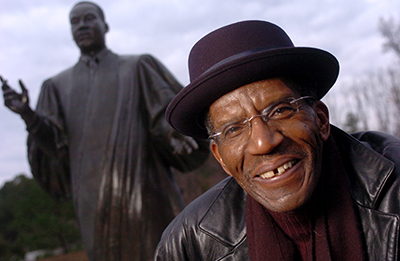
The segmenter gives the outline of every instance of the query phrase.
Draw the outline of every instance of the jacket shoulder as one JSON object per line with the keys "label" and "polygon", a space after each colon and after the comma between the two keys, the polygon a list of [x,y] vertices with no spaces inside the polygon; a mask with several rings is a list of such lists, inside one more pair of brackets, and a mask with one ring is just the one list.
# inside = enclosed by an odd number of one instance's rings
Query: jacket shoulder
{"label": "jacket shoulder", "polygon": [[156,252],[156,260],[219,260],[224,257],[229,256],[243,256],[247,255],[247,243],[246,239],[245,218],[246,194],[240,187],[233,178],[228,177],[213,187],[189,204],[170,224],[164,232]]}
{"label": "jacket shoulder", "polygon": [[129,54],[127,55],[118,55],[118,57],[121,61],[128,62],[143,62],[156,61],[158,60],[151,55],[149,54],[140,54],[134,55],[136,54]]}
{"label": "jacket shoulder", "polygon": [[48,81],[52,81],[57,82],[64,81],[66,79],[70,78],[74,67],[70,67],[66,69],[65,69],[62,71],[45,80],[45,82]]}
{"label": "jacket shoulder", "polygon": [[386,133],[375,131],[362,131],[364,132],[359,132],[351,134],[354,137],[365,145],[382,155],[385,155],[388,149],[400,149],[400,139],[396,137]]}
{"label": "jacket shoulder", "polygon": [[223,197],[229,187],[233,185],[232,183],[237,183],[232,177],[227,177],[211,188],[194,200],[188,205],[185,208],[179,215],[186,224],[191,225],[198,225],[207,215],[212,207]]}

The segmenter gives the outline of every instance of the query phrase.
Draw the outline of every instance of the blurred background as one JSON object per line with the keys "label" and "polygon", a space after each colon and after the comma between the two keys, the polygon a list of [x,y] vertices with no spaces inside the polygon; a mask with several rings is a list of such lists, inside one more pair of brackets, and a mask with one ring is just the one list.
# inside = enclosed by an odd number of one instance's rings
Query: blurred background
{"label": "blurred background", "polygon": [[[339,78],[331,92],[323,99],[330,109],[332,123],[350,132],[369,129],[383,131],[400,137],[400,1],[396,0],[234,0],[227,1],[211,0],[196,1],[192,0],[116,0],[112,1],[100,0],[96,2],[103,8],[110,30],[107,36],[107,46],[117,54],[131,54],[150,53],[163,62],[184,85],[188,84],[187,56],[194,43],[207,33],[219,27],[241,20],[258,19],[270,21],[279,25],[288,33],[295,45],[316,47],[327,50],[337,57],[341,66]],[[55,202],[40,190],[32,179],[27,159],[25,125],[19,117],[0,104],[0,260],[17,260],[24,257],[27,252],[39,249],[59,249],[62,253],[81,249],[79,235],[72,207],[69,202]],[[0,75],[18,90],[18,79],[22,79],[29,91],[32,106],[35,107],[42,82],[77,62],[79,53],[70,33],[68,14],[77,1],[67,0],[15,0],[0,2]],[[186,175],[176,173],[187,203],[225,176],[211,158],[206,166]]]}

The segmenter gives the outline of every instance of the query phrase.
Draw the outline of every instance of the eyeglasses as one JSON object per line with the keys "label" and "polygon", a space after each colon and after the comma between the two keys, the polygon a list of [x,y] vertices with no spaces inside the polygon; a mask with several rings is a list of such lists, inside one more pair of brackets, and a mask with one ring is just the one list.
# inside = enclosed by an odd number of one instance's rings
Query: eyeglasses
{"label": "eyeglasses", "polygon": [[233,143],[241,144],[245,143],[249,139],[251,131],[251,121],[259,116],[265,124],[269,123],[271,125],[278,125],[283,123],[283,121],[289,119],[298,113],[301,107],[300,103],[304,101],[309,99],[314,100],[313,96],[304,96],[299,98],[295,98],[291,97],[275,102],[269,106],[262,110],[260,115],[255,115],[249,118],[245,118],[235,123],[230,123],[220,128],[213,134],[209,136],[209,139],[212,139],[226,145],[235,144]]}

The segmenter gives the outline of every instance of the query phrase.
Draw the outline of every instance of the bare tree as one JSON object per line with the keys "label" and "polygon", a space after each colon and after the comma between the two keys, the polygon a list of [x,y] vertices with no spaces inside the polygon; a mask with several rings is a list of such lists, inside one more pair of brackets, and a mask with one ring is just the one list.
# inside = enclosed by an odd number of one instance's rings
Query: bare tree
{"label": "bare tree", "polygon": [[346,121],[344,126],[344,130],[351,133],[359,130],[359,118],[351,112],[349,112],[346,117]]}
{"label": "bare tree", "polygon": [[[394,135],[400,137],[400,19],[397,23],[392,17],[386,20],[382,18],[379,21],[379,31],[384,39],[384,51],[389,51],[395,54],[397,62],[388,65],[386,68],[366,73],[363,77],[355,80],[345,88],[341,88],[346,91],[341,93],[341,100],[346,102],[347,105],[345,109],[348,109],[344,113],[347,117],[341,119],[339,126],[350,131],[359,130],[367,130],[371,128],[377,130],[393,134]],[[349,122],[357,119],[357,123]]]}
{"label": "bare tree", "polygon": [[394,107],[394,119],[396,119],[396,122],[394,128],[394,133],[392,133],[398,137],[400,137],[400,68],[397,68],[397,70],[393,69],[388,69],[388,84],[390,87],[390,100],[392,103]]}
{"label": "bare tree", "polygon": [[[366,130],[373,129],[393,134],[400,137],[400,72],[397,68],[389,68],[367,73],[363,77],[356,80],[347,88],[347,92],[343,95],[349,105],[347,115],[350,114],[358,119],[358,130]],[[342,121],[342,126],[347,126],[349,123],[349,118],[346,118],[346,121]]]}
{"label": "bare tree", "polygon": [[394,18],[390,18],[386,20],[384,18],[380,18],[379,23],[379,30],[385,40],[385,42],[383,46],[385,51],[393,51],[400,61],[400,22],[396,22]]}
{"label": "bare tree", "polygon": [[389,51],[393,52],[396,56],[398,61],[397,65],[390,66],[387,70],[386,75],[386,84],[389,88],[389,98],[394,107],[393,115],[396,120],[393,131],[396,136],[400,137],[400,18],[397,22],[394,18],[385,19],[381,18],[379,22],[379,30],[381,34],[384,38],[385,42],[383,46],[385,51]]}

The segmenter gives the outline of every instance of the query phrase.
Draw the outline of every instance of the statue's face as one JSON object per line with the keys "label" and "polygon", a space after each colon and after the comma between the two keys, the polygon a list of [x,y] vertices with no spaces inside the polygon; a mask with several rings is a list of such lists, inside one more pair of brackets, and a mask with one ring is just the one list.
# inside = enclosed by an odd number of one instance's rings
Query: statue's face
{"label": "statue's face", "polygon": [[[246,85],[223,96],[212,104],[209,111],[212,124],[215,130],[225,136],[212,142],[211,147],[213,154],[227,173],[236,179],[239,185],[251,196],[266,208],[276,212],[289,212],[298,209],[308,201],[315,189],[321,172],[322,150],[322,145],[329,135],[329,120],[327,108],[322,102],[317,101],[312,105],[303,104],[297,112],[284,119],[280,119],[281,115],[290,114],[290,106],[281,106],[281,101],[291,97],[298,98],[299,94],[288,87],[279,79],[271,79]],[[271,107],[275,108],[268,122],[254,115],[260,115],[263,110]],[[245,132],[239,132],[243,128],[236,123],[242,123],[244,118],[249,119],[254,116]]]}
{"label": "statue's face", "polygon": [[93,52],[99,51],[105,47],[105,35],[108,30],[108,26],[102,18],[99,11],[97,7],[91,4],[85,3],[77,5],[73,8],[70,14],[71,31],[72,31],[73,38],[77,45],[80,49],[82,53],[90,54]]}

